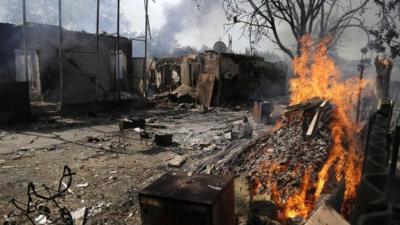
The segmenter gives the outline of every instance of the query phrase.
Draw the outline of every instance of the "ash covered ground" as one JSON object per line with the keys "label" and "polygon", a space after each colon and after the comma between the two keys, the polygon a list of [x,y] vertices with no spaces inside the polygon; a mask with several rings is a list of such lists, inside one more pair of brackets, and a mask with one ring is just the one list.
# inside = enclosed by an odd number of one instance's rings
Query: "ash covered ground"
{"label": "ash covered ground", "polygon": [[[230,130],[233,122],[241,120],[250,113],[245,106],[230,108],[217,108],[207,111],[203,111],[197,108],[185,109],[174,105],[167,108],[157,108],[133,111],[126,109],[118,111],[98,113],[96,118],[85,116],[45,116],[29,124],[23,124],[1,128],[0,139],[0,177],[2,181],[0,185],[0,215],[5,216],[14,208],[8,201],[13,198],[25,201],[28,182],[33,182],[38,188],[42,184],[55,188],[57,187],[64,165],[68,165],[75,173],[70,191],[60,200],[61,204],[73,212],[84,207],[89,211],[86,224],[140,224],[140,215],[138,206],[137,193],[166,172],[175,169],[184,169],[189,170],[195,167],[198,161],[212,155],[217,154],[228,146],[235,145],[239,148],[246,146],[252,139],[230,141]],[[138,117],[147,118],[148,124],[147,133],[168,132],[173,134],[173,145],[168,147],[157,146],[150,140],[140,140],[140,135],[131,129],[124,132],[125,142],[121,138],[118,127],[118,120],[122,117]],[[249,118],[253,128],[253,140],[271,129],[273,125],[257,125]],[[286,106],[277,103],[272,117],[278,117]],[[170,163],[178,158],[183,160],[183,165],[177,166]]]}

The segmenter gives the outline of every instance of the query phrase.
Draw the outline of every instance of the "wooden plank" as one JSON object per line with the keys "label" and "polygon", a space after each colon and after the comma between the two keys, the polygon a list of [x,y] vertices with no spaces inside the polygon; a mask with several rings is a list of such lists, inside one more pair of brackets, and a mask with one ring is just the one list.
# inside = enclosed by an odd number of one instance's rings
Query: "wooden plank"
{"label": "wooden plank", "polygon": [[306,135],[307,136],[311,136],[314,134],[314,130],[315,131],[320,117],[320,113],[319,109],[318,109],[313,118],[307,130]]}
{"label": "wooden plank", "polygon": [[319,122],[323,113],[322,114],[324,107],[325,109],[328,105],[328,100],[324,100],[319,106],[310,124],[306,133],[306,136],[310,136],[314,135],[316,130],[317,130]]}
{"label": "wooden plank", "polygon": [[304,111],[309,109],[318,107],[320,104],[324,102],[322,99],[316,97],[306,101],[300,103],[295,105],[288,106],[287,109],[284,114],[287,115],[288,115],[296,111]]}

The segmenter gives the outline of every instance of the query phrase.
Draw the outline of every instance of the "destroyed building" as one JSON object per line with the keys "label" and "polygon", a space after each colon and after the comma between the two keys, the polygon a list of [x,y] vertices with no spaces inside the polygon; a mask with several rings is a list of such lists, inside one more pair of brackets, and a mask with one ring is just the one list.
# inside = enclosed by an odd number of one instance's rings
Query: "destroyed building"
{"label": "destroyed building", "polygon": [[[0,48],[0,83],[2,92],[1,99],[8,99],[9,103],[1,112],[16,111],[7,113],[27,115],[30,101],[59,102],[60,96],[59,26],[31,23],[27,23],[26,34],[26,42],[28,65],[29,89],[26,83],[24,64],[24,46],[22,26],[7,24],[0,24],[2,46]],[[63,104],[78,104],[91,102],[95,100],[115,100],[118,95],[118,88],[122,92],[129,92],[133,91],[131,66],[132,42],[127,38],[120,38],[119,42],[120,74],[121,80],[118,86],[116,71],[116,52],[117,38],[111,35],[103,34],[99,36],[99,73],[96,81],[96,35],[84,32],[62,30],[63,42],[63,58],[62,62],[63,80]]]}
{"label": "destroyed building", "polygon": [[[193,54],[180,58],[151,59],[147,63],[147,75],[149,88],[156,93],[159,93],[172,90],[181,85],[193,88],[200,103],[206,106],[217,106],[221,104],[226,105],[240,103],[246,103],[266,99],[270,97],[285,95],[287,87],[288,71],[287,65],[283,62],[272,63],[264,61],[261,57],[230,53],[218,53],[214,51],[207,51],[199,54]],[[140,68],[134,70],[140,72]],[[140,63],[133,64],[140,66]]]}

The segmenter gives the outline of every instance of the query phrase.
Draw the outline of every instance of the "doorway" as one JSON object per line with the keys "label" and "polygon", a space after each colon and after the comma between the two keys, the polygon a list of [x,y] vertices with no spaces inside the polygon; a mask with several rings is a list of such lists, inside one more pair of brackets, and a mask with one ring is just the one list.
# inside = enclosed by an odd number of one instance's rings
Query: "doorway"
{"label": "doorway", "polygon": [[[37,51],[27,51],[27,57],[29,89],[29,93],[31,102],[34,101],[42,101],[40,72],[39,63],[39,59]],[[25,56],[23,50],[15,50],[15,54],[16,76],[16,82],[26,82],[25,67]]]}

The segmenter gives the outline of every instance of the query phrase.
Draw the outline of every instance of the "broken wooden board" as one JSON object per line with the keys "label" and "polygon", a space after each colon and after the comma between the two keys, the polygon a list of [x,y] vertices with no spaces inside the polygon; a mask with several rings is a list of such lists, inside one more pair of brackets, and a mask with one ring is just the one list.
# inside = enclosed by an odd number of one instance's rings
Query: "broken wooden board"
{"label": "broken wooden board", "polygon": [[240,139],[232,141],[222,149],[219,151],[215,151],[215,153],[213,153],[202,159],[198,160],[196,160],[196,162],[191,163],[191,165],[186,168],[186,170],[194,172],[201,172],[210,173],[209,169],[210,170],[215,167],[218,166],[222,165],[235,158],[244,150],[244,148],[248,147],[249,145],[252,141],[251,139]]}
{"label": "broken wooden board", "polygon": [[214,86],[216,77],[215,74],[205,73],[201,73],[198,80],[197,85],[197,92],[196,94],[201,104],[207,108],[209,108],[211,104],[211,102],[213,95]]}
{"label": "broken wooden board", "polygon": [[241,176],[234,179],[235,207],[235,212],[238,217],[238,225],[247,225],[251,213],[250,210],[250,203],[251,199],[250,186],[247,179],[246,180],[245,176]]}
{"label": "broken wooden board", "polygon": [[319,129],[326,124],[326,122],[330,120],[332,111],[334,107],[328,100],[324,100],[317,97],[300,103],[295,105],[288,106],[286,112],[284,113],[286,117],[290,117],[291,114],[295,112],[301,112],[303,113],[307,130],[304,129],[305,133],[307,137],[312,137],[317,131]]}
{"label": "broken wooden board", "polygon": [[319,105],[309,126],[306,133],[306,136],[313,136],[318,128],[318,125],[320,120],[323,113],[324,108],[328,107],[330,101],[326,100]]}
{"label": "broken wooden board", "polygon": [[309,109],[316,108],[321,104],[325,101],[324,100],[317,97],[316,97],[309,100],[302,102],[298,104],[288,106],[286,111],[284,113],[285,117],[286,116],[296,111],[304,111]]}
{"label": "broken wooden board", "polygon": [[350,223],[345,220],[336,210],[328,206],[321,206],[313,215],[307,222],[305,225],[350,225]]}

